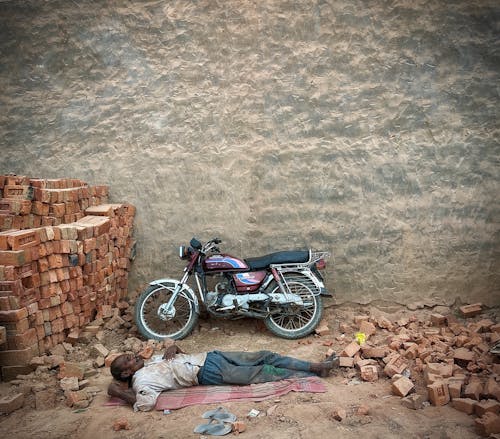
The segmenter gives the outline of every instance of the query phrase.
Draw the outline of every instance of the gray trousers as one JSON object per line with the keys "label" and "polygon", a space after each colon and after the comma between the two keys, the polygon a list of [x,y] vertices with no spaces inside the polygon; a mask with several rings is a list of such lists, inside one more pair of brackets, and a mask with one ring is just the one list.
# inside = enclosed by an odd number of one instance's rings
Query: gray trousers
{"label": "gray trousers", "polygon": [[200,385],[220,385],[229,384],[244,385],[248,384],[282,380],[288,378],[297,377],[316,376],[309,371],[311,363],[291,357],[283,356],[269,351],[247,352],[232,352],[212,351],[207,354],[206,360],[203,366],[198,373],[198,380]]}

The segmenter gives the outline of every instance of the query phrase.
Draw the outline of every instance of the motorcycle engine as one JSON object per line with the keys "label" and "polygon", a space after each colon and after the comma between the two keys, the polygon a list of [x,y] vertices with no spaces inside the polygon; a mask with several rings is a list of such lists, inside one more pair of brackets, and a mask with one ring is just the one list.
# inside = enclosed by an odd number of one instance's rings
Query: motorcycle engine
{"label": "motorcycle engine", "polygon": [[220,274],[217,278],[217,282],[214,287],[215,291],[209,291],[206,296],[206,303],[207,307],[212,308],[218,308],[222,306],[223,299],[226,295],[234,293],[234,289],[228,277]]}

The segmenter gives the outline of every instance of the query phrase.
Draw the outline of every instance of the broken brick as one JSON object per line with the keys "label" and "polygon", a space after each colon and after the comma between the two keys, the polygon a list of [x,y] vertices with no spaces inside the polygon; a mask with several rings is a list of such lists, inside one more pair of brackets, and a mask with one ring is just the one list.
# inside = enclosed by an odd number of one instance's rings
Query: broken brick
{"label": "broken brick", "polygon": [[7,396],[0,398],[0,412],[8,414],[22,407],[24,403],[24,393],[17,393],[11,396]]}
{"label": "broken brick", "polygon": [[433,405],[438,406],[446,405],[450,401],[450,397],[447,383],[441,382],[443,381],[439,381],[434,383],[427,386],[428,393],[428,397],[430,401]]}
{"label": "broken brick", "polygon": [[423,409],[424,405],[424,404],[427,400],[424,396],[415,393],[405,397],[401,399],[401,404],[405,407],[410,409],[415,410]]}
{"label": "broken brick", "polygon": [[500,413],[500,404],[498,401],[491,399],[487,399],[489,400],[485,400],[479,401],[480,402],[475,401],[476,403],[474,409],[475,414],[480,417],[481,417],[486,413],[490,412],[496,414]]}
{"label": "broken brick", "polygon": [[60,379],[67,377],[75,377],[79,379],[79,380],[83,379],[85,370],[83,366],[79,363],[63,361],[60,366],[58,377]]}
{"label": "broken brick", "polygon": [[342,356],[340,357],[339,358],[339,367],[354,367],[354,359],[350,357],[346,357]]}
{"label": "broken brick", "polygon": [[462,388],[464,381],[462,380],[456,380],[452,379],[454,380],[448,380],[448,385],[450,396],[452,399],[459,398],[461,397],[462,389]]}
{"label": "broken brick", "polygon": [[116,431],[125,430],[129,430],[132,428],[131,427],[127,419],[128,418],[118,418],[120,419],[116,419],[113,423],[113,430]]}
{"label": "broken brick", "polygon": [[470,362],[474,360],[474,353],[468,349],[464,348],[459,348],[454,351],[453,356],[454,362],[460,365],[461,366],[465,366]]}
{"label": "broken brick", "polygon": [[398,355],[398,356],[394,358],[385,366],[384,371],[385,374],[390,377],[394,376],[396,374],[402,374],[404,370],[408,367],[408,365],[402,357]]}
{"label": "broken brick", "polygon": [[315,329],[315,333],[320,336],[326,335],[330,333],[330,330],[327,324],[323,323]]}
{"label": "broken brick", "polygon": [[348,345],[345,347],[341,353],[341,356],[353,357],[361,348],[357,343],[353,341]]}
{"label": "broken brick", "polygon": [[378,379],[378,371],[376,366],[372,365],[365,365],[367,366],[362,366],[360,369],[361,379],[365,381],[370,382],[377,381]]}
{"label": "broken brick", "polygon": [[331,415],[330,413],[331,418],[339,422],[343,420],[347,417],[347,413],[345,409],[339,408],[335,408],[337,409],[332,410]]}
{"label": "broken brick", "polygon": [[484,393],[486,397],[490,397],[500,401],[500,386],[493,377],[490,377],[486,383],[484,390]]}
{"label": "broken brick", "polygon": [[393,393],[399,396],[404,397],[414,389],[414,385],[413,383],[409,378],[402,376],[393,382],[391,386],[391,389]]}
{"label": "broken brick", "polygon": [[445,325],[447,321],[446,317],[440,314],[434,313],[435,314],[431,314],[430,319],[431,317],[431,322],[433,325],[434,326],[441,326]]}
{"label": "broken brick", "polygon": [[493,413],[486,413],[480,418],[476,418],[474,421],[476,425],[476,430],[478,434],[484,437],[490,436],[491,434],[500,433],[500,417]]}
{"label": "broken brick", "polygon": [[376,326],[371,323],[367,321],[362,321],[359,327],[359,330],[360,332],[365,334],[367,338],[372,335],[375,334],[376,330]]}
{"label": "broken brick", "polygon": [[478,380],[474,380],[469,383],[465,388],[463,393],[464,397],[474,399],[478,401],[480,398],[484,390],[483,384],[479,381]]}

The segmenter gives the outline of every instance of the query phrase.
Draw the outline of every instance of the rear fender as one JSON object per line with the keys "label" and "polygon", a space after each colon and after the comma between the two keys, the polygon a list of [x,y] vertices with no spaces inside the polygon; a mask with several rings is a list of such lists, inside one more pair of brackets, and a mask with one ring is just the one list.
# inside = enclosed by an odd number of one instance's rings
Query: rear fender
{"label": "rear fender", "polygon": [[182,284],[178,280],[174,279],[164,278],[166,279],[158,279],[153,281],[148,285],[155,286],[162,286],[169,289],[175,289],[178,285],[182,285],[181,290],[181,294],[183,293],[190,301],[194,303],[196,313],[199,314],[199,305],[197,296],[188,284]]}

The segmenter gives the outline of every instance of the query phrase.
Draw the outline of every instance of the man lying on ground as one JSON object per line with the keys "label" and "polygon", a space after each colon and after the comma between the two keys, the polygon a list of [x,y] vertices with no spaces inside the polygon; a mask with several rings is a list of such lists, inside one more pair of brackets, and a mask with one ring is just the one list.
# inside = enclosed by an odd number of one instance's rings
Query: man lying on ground
{"label": "man lying on ground", "polygon": [[317,376],[326,377],[334,367],[338,365],[338,359],[334,354],[321,363],[314,363],[280,355],[269,351],[247,352],[227,352],[215,351],[190,355],[185,353],[176,345],[171,345],[166,350],[161,360],[152,362],[146,365],[142,357],[131,354],[123,354],[114,359],[110,366],[111,373],[117,382],[112,382],[108,388],[108,395],[119,397],[134,407],[135,411],[147,411],[153,409],[159,396],[162,391],[198,385],[243,385],[273,381],[297,377]]}

